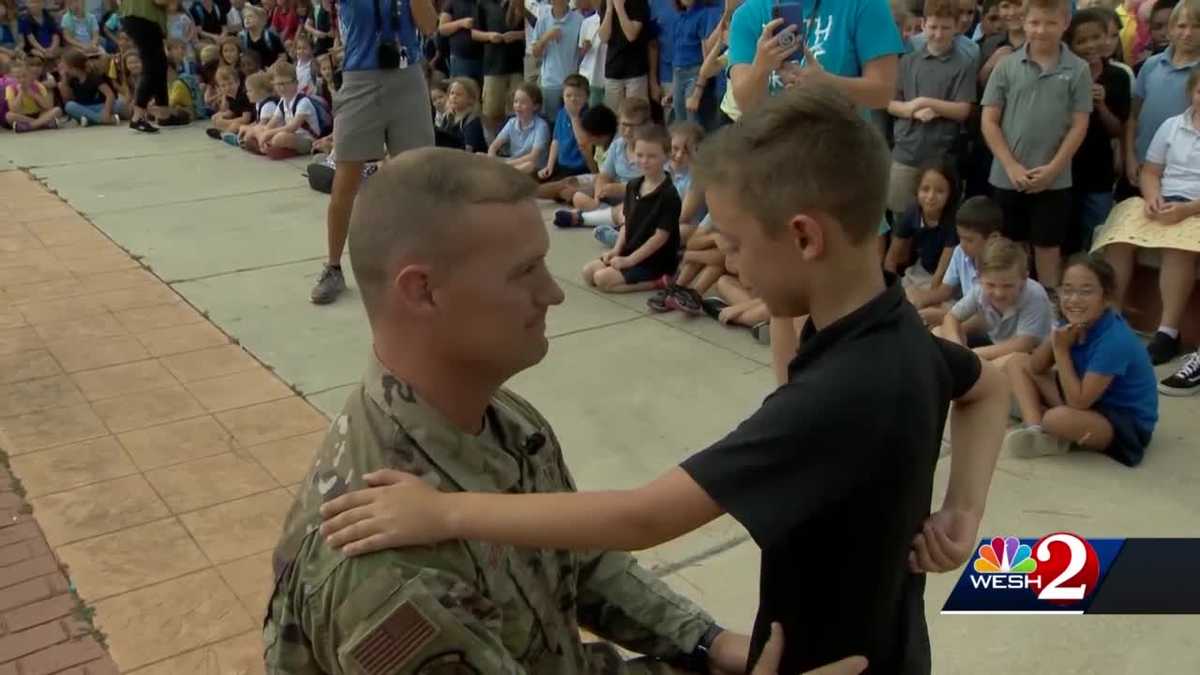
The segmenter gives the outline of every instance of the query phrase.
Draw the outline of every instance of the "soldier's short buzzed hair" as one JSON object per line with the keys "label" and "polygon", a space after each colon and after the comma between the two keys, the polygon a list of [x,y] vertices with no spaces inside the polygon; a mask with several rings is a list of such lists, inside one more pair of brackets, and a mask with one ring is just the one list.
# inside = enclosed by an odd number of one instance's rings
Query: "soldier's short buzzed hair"
{"label": "soldier's short buzzed hair", "polygon": [[393,273],[392,262],[401,256],[412,255],[434,257],[445,254],[461,235],[459,228],[466,207],[489,204],[511,205],[535,198],[536,182],[496,158],[444,148],[425,148],[407,152],[386,162],[366,181],[354,204],[349,231],[349,249],[354,273],[369,319],[373,320],[380,298]]}
{"label": "soldier's short buzzed hair", "polygon": [[796,214],[806,211],[823,213],[839,221],[849,240],[857,244],[876,234],[883,217],[891,161],[886,143],[876,127],[861,117],[849,99],[830,86],[804,84],[773,97],[703,143],[694,168],[698,182],[737,196],[739,208],[755,218],[771,237],[777,235]]}

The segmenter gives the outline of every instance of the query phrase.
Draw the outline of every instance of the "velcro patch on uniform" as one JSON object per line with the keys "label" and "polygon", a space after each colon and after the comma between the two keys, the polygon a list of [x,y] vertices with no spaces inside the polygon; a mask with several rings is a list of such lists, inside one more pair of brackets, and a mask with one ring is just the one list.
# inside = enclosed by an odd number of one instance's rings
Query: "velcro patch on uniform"
{"label": "velcro patch on uniform", "polygon": [[436,625],[430,621],[409,601],[400,605],[351,651],[351,655],[366,675],[389,675],[397,671],[432,641],[439,631]]}

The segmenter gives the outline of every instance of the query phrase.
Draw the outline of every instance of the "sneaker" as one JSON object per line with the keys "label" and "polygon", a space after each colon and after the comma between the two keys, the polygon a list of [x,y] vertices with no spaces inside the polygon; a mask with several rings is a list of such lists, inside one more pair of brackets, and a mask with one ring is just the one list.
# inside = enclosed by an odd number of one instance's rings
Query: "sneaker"
{"label": "sneaker", "polygon": [[647,300],[647,306],[650,311],[657,313],[663,313],[671,311],[675,309],[667,302],[672,293],[672,289],[668,288],[657,292]]}
{"label": "sneaker", "polygon": [[1147,348],[1149,354],[1153,365],[1157,366],[1167,362],[1179,355],[1180,351],[1180,341],[1177,335],[1173,338],[1165,333],[1160,331],[1155,334]]}
{"label": "sneaker", "polygon": [[212,128],[208,128],[205,132],[208,137],[214,140],[222,140],[222,131],[214,127]]}
{"label": "sneaker", "polygon": [[720,312],[729,306],[724,300],[715,296],[703,299],[701,304],[703,312],[715,320],[718,320]]}
{"label": "sneaker", "polygon": [[1175,373],[1158,384],[1159,393],[1170,396],[1189,396],[1200,393],[1200,350],[1189,355],[1182,367]]}
{"label": "sneaker", "polygon": [[54,128],[64,129],[78,127],[79,123],[75,120],[69,117],[60,117],[55,120],[54,124]]}
{"label": "sneaker", "polygon": [[226,132],[220,136],[220,140],[231,146],[235,147],[239,147],[239,138],[237,133],[231,132]]}
{"label": "sneaker", "polygon": [[619,231],[611,226],[601,225],[594,228],[594,235],[595,239],[607,247],[611,248],[615,245],[619,235]]}
{"label": "sneaker", "polygon": [[554,225],[561,228],[579,227],[582,221],[579,212],[572,210],[559,210],[555,212],[553,221]]}
{"label": "sneaker", "polygon": [[89,126],[91,122],[90,122],[89,118],[85,117],[81,117],[79,120],[79,126],[85,128]]}
{"label": "sneaker", "polygon": [[129,125],[129,129],[144,133],[156,133],[160,130],[145,119],[135,121],[131,121]]}
{"label": "sneaker", "polygon": [[763,321],[751,327],[750,331],[754,338],[761,344],[769,346],[771,341],[770,330],[770,321]]}
{"label": "sneaker", "polygon": [[12,128],[14,133],[23,133],[31,131],[31,127],[28,123],[22,122],[13,122]]}
{"label": "sneaker", "polygon": [[344,291],[346,287],[343,274],[341,269],[326,265],[311,292],[310,297],[312,303],[320,305],[329,304],[335,301],[340,294]]}
{"label": "sneaker", "polygon": [[704,299],[693,289],[679,286],[673,286],[672,292],[666,300],[667,304],[672,308],[693,315],[700,315],[704,313],[702,304]]}
{"label": "sneaker", "polygon": [[1071,450],[1072,444],[1066,440],[1060,439],[1044,432],[1039,425],[1028,425],[1008,432],[1003,440],[1002,453],[1020,458],[1032,458],[1066,454]]}

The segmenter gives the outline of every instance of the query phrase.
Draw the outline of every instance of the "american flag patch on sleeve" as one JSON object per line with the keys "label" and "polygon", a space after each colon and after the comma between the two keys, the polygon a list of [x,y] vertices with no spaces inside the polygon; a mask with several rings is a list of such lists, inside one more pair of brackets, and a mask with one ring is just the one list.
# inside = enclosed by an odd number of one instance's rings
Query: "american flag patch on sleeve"
{"label": "american flag patch on sleeve", "polygon": [[403,602],[386,619],[351,650],[350,654],[366,675],[390,675],[396,672],[432,641],[439,631],[438,627],[427,619],[411,602]]}

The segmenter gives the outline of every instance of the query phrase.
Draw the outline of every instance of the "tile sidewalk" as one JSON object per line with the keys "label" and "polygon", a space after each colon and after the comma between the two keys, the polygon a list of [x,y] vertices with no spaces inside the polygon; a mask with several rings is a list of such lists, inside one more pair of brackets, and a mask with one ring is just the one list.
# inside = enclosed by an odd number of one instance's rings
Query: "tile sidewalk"
{"label": "tile sidewalk", "polygon": [[[146,675],[197,673],[246,674],[262,672],[259,624],[270,588],[270,554],[292,497],[288,488],[303,478],[312,450],[328,423],[325,417],[71,208],[21,171],[0,172],[0,202],[10,206],[0,216],[0,443],[19,485],[0,477],[0,675],[137,673]],[[111,660],[80,623],[64,572],[94,614],[95,628],[106,637]]]}

